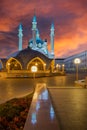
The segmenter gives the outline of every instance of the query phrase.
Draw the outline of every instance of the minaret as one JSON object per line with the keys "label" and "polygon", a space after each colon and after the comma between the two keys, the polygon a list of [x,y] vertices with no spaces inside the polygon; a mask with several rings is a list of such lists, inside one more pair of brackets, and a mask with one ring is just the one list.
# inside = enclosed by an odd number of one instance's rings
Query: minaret
{"label": "minaret", "polygon": [[33,48],[37,47],[36,46],[36,37],[37,25],[36,16],[34,15],[32,23],[32,32],[33,44]]}
{"label": "minaret", "polygon": [[18,35],[19,39],[19,51],[22,50],[22,39],[23,35],[22,30],[23,32],[22,28],[22,24],[20,24],[19,27],[18,31],[19,31]]}
{"label": "minaret", "polygon": [[36,35],[36,39],[39,39],[40,37],[39,30],[37,28]]}
{"label": "minaret", "polygon": [[54,30],[54,24],[52,22],[51,26],[51,30],[50,28],[51,32],[50,34],[51,42],[51,55],[55,56],[54,55],[54,32],[55,28]]}

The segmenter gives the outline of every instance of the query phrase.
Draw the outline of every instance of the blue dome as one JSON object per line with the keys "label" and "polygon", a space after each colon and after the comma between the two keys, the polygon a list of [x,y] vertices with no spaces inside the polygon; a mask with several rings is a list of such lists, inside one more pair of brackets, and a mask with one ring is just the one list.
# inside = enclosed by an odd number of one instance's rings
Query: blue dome
{"label": "blue dome", "polygon": [[[36,39],[36,43],[39,44],[39,43],[43,44],[43,41],[39,38],[40,39]],[[31,39],[30,38],[29,43],[33,43],[33,39]]]}
{"label": "blue dome", "polygon": [[40,39],[36,39],[36,43],[39,44],[39,43],[43,44],[43,41],[39,38]]}

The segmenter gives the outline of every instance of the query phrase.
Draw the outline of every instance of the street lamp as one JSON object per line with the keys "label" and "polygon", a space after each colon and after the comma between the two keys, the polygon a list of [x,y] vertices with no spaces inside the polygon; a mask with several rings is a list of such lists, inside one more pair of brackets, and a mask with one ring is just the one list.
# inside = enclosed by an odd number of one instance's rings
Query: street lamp
{"label": "street lamp", "polygon": [[78,66],[81,62],[82,61],[78,58],[77,58],[73,60],[75,61],[74,62],[76,65],[76,81],[78,81]]}
{"label": "street lamp", "polygon": [[35,65],[37,66],[38,65],[36,61]]}
{"label": "street lamp", "polygon": [[31,72],[33,72],[33,76],[35,80],[35,73],[36,73],[38,69],[37,70],[37,66],[32,66],[31,68]]}
{"label": "street lamp", "polygon": [[58,68],[59,66],[60,65],[56,64],[56,69],[58,73]]}
{"label": "street lamp", "polygon": [[46,63],[44,63],[44,72],[46,69]]}
{"label": "street lamp", "polygon": [[10,63],[8,61],[8,74],[10,71]]}
{"label": "street lamp", "polygon": [[65,65],[63,63],[62,65],[62,72],[64,72],[64,69]]}
{"label": "street lamp", "polygon": [[58,69],[60,72],[61,67],[62,66],[58,65]]}

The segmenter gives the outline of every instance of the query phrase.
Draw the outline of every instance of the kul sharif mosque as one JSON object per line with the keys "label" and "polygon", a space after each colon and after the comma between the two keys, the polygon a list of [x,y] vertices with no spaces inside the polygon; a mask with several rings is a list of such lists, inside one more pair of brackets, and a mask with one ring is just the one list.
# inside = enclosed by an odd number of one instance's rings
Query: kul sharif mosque
{"label": "kul sharif mosque", "polygon": [[47,40],[42,40],[40,37],[39,31],[37,25],[37,20],[36,15],[34,15],[32,21],[32,38],[29,40],[27,48],[23,49],[22,46],[23,42],[22,38],[23,40],[23,29],[21,24],[19,25],[18,34],[19,41],[18,42],[18,51],[10,55],[6,58],[2,59],[0,59],[0,70],[3,71],[10,73],[19,73],[26,72],[26,73],[31,71],[31,67],[33,66],[37,66],[38,72],[42,72],[47,71],[52,72],[54,68],[54,29],[55,31],[53,22],[51,25],[50,34],[50,44],[51,48],[50,52],[48,51]]}
{"label": "kul sharif mosque", "polygon": [[[48,52],[47,44],[47,40],[45,40],[43,41],[40,37],[39,31],[37,27],[37,20],[35,14],[32,21],[32,39],[29,40],[28,47],[29,47],[33,50],[39,51],[40,52],[45,55],[49,58],[54,58],[54,24],[51,25],[51,31],[50,35],[51,41],[51,52]],[[22,26],[20,23],[19,28],[19,35],[18,33],[19,39],[19,51],[22,50],[22,39],[23,35],[22,30]]]}

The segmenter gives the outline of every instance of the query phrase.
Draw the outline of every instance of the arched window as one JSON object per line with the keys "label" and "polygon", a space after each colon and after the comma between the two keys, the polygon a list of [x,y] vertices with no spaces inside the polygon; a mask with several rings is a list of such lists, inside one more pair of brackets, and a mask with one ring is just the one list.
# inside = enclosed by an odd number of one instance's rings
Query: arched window
{"label": "arched window", "polygon": [[22,66],[20,62],[16,59],[11,57],[7,62],[6,65],[7,70],[9,68],[11,70],[21,70],[22,68]]}
{"label": "arched window", "polygon": [[29,69],[30,71],[32,66],[37,66],[38,70],[38,71],[42,71],[46,69],[44,68],[46,64],[45,63],[43,60],[38,57],[37,57],[33,59],[28,63],[27,67],[28,71]]}

